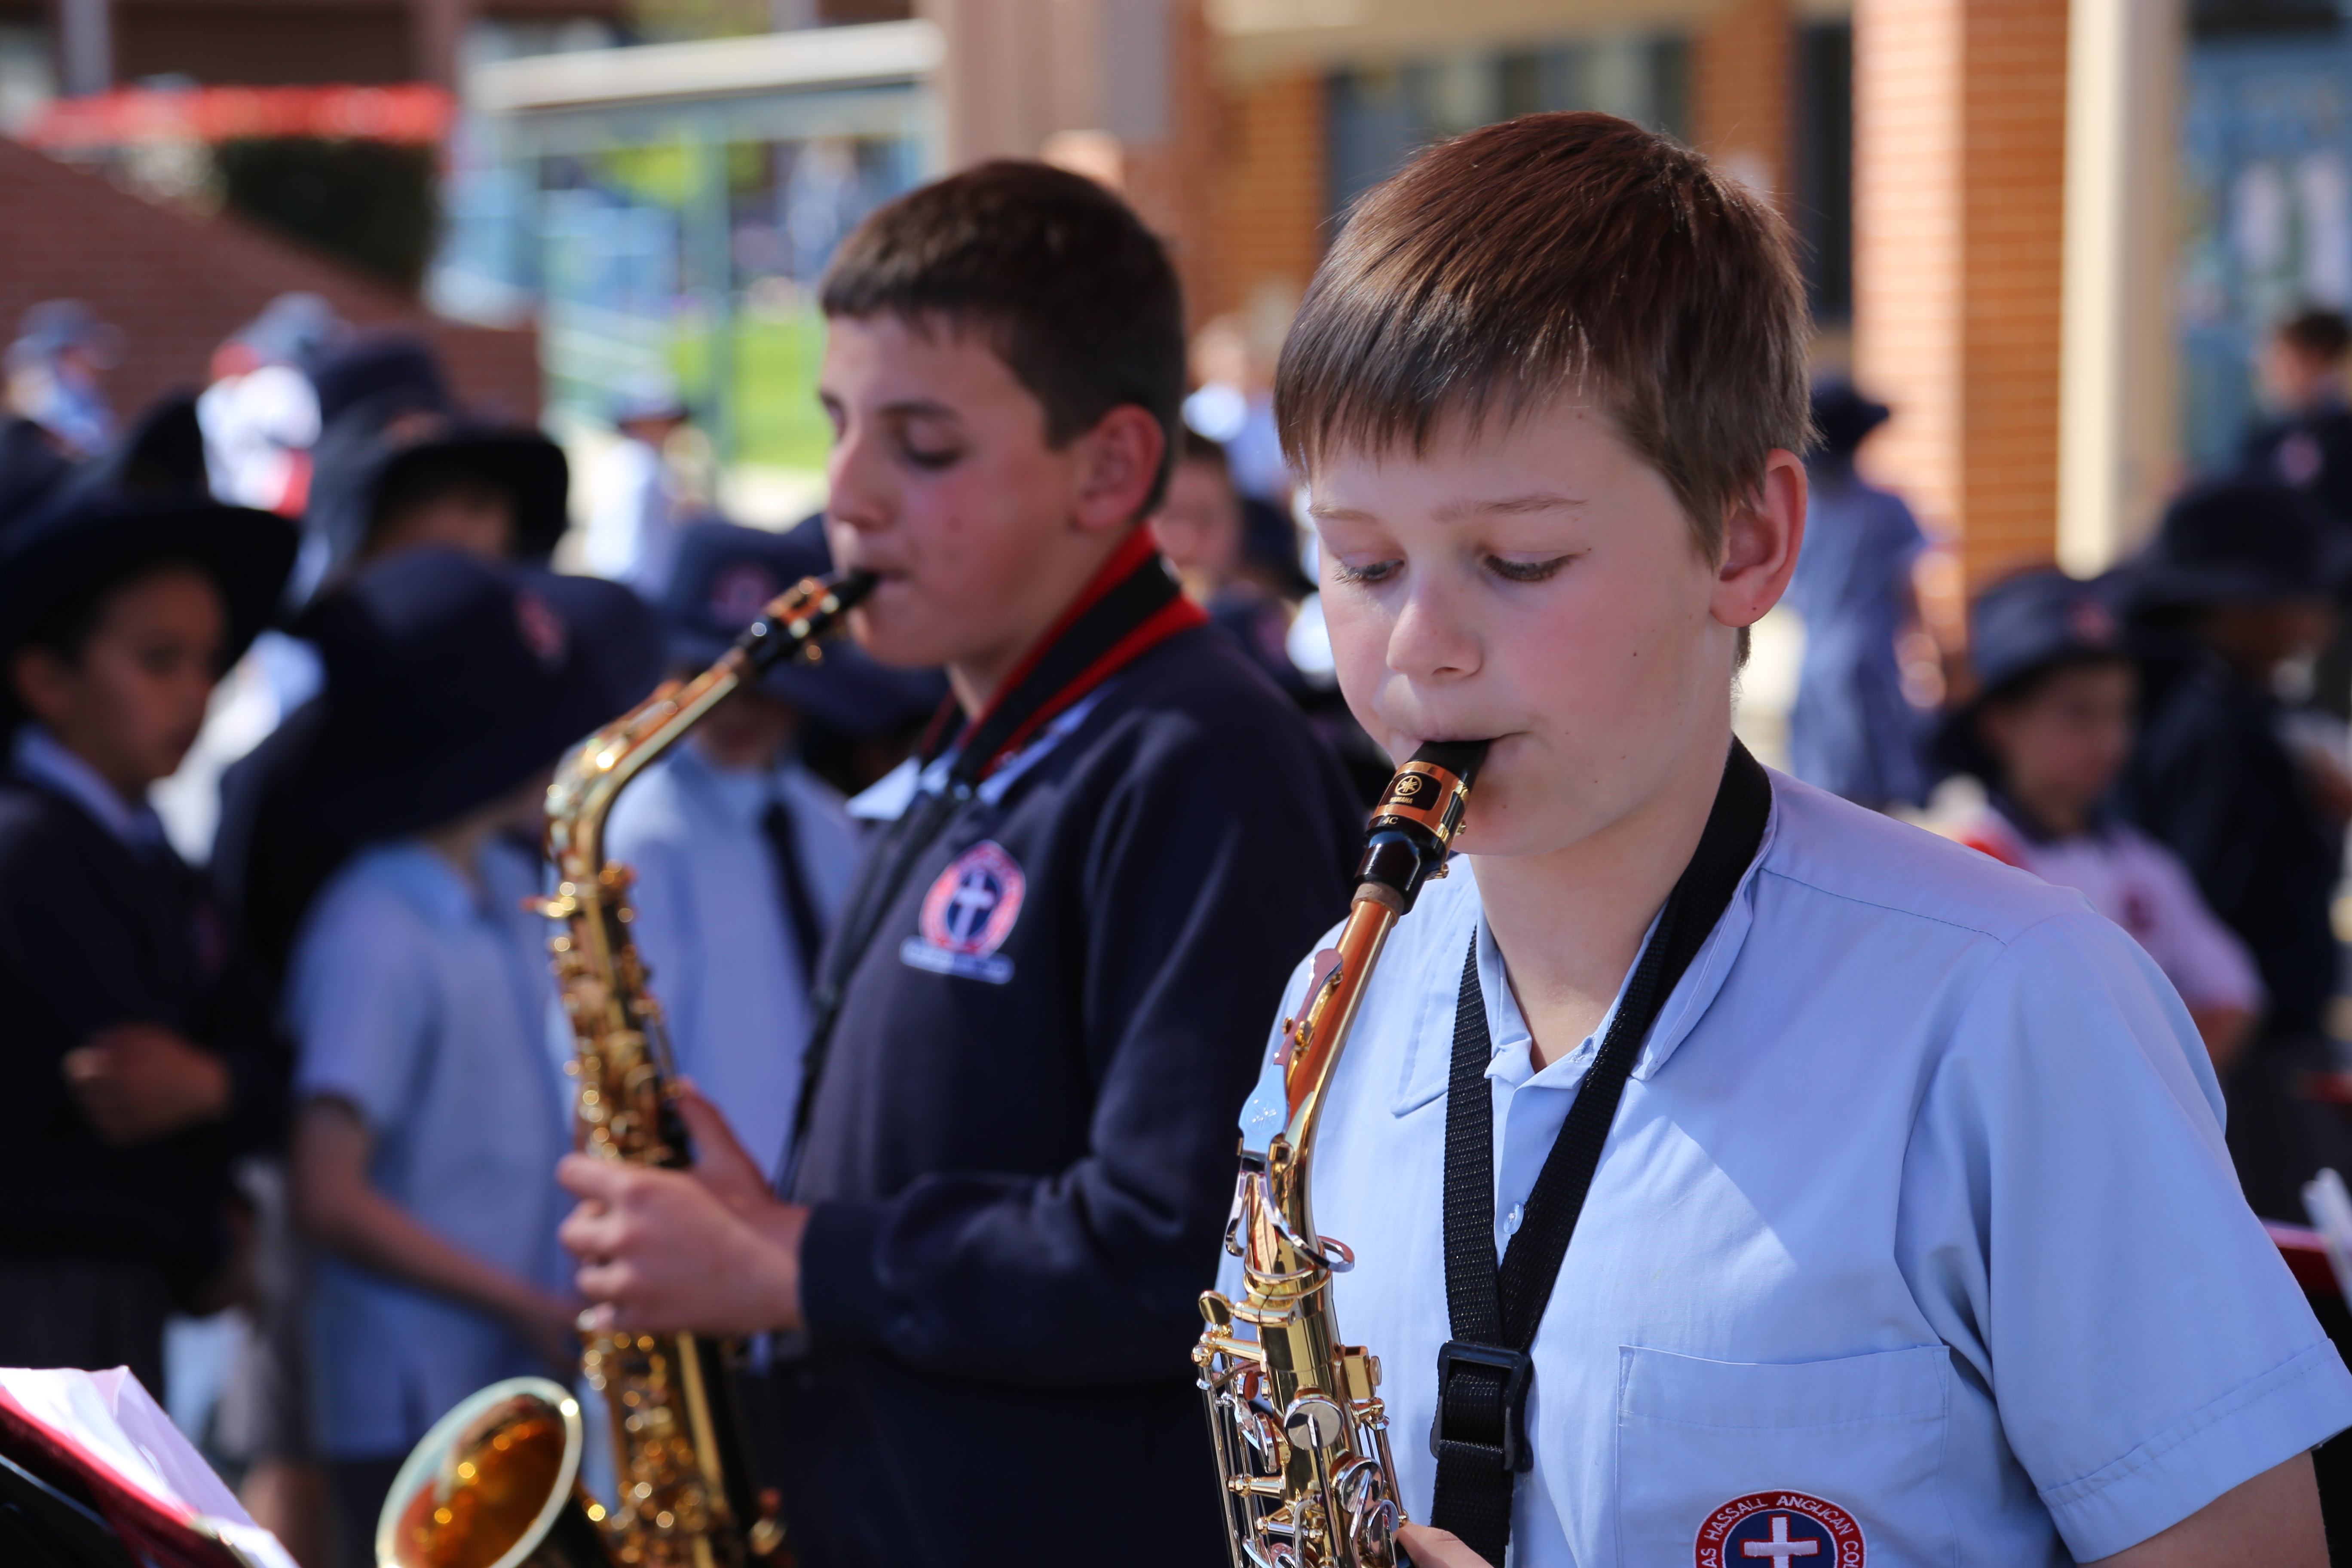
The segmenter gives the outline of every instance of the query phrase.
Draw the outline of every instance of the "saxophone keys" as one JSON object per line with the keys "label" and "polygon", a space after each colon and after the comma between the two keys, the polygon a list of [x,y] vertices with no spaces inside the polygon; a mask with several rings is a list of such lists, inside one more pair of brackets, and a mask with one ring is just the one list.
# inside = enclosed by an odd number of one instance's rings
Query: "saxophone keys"
{"label": "saxophone keys", "polygon": [[1348,1426],[1347,1415],[1332,1399],[1318,1394],[1302,1395],[1294,1401],[1283,1417],[1283,1432],[1294,1447],[1328,1448],[1336,1445]]}

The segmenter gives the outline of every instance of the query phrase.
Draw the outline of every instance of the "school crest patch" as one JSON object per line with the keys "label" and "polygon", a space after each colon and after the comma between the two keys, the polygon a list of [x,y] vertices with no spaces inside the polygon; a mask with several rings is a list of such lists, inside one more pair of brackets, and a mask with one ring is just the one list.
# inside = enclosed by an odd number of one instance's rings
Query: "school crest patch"
{"label": "school crest patch", "polygon": [[919,933],[901,943],[900,959],[911,967],[1002,985],[1011,980],[1013,962],[997,952],[1017,921],[1025,891],[1025,878],[1017,862],[998,843],[983,841],[961,853],[936,879],[925,895],[919,919]]}
{"label": "school crest patch", "polygon": [[1798,1492],[1781,1491],[1752,1494],[1730,1500],[1711,1512],[1698,1530],[1696,1544],[1696,1568],[1740,1568],[1752,1563],[1774,1568],[1864,1568],[1866,1544],[1859,1524],[1846,1510],[1825,1500]]}

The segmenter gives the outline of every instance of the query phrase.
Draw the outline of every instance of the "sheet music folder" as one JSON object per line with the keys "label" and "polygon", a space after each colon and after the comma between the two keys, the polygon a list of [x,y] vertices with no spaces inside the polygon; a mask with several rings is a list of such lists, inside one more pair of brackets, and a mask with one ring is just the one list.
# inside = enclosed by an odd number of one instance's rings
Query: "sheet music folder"
{"label": "sheet music folder", "polygon": [[0,1562],[34,1568],[296,1568],[276,1538],[254,1524],[226,1488],[126,1368],[100,1371],[0,1369]]}

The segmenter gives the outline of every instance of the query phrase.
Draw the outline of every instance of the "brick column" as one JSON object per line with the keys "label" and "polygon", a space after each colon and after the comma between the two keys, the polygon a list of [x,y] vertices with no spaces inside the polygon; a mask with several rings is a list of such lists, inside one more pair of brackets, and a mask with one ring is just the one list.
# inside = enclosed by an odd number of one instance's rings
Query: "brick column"
{"label": "brick column", "polygon": [[415,62],[414,67],[418,79],[454,90],[457,86],[458,57],[472,10],[467,0],[409,0]]}
{"label": "brick column", "polygon": [[1127,148],[1125,193],[1145,222],[1168,241],[1182,284],[1190,326],[1205,320],[1202,302],[1212,292],[1223,236],[1216,220],[1214,181],[1217,136],[1217,103],[1213,68],[1213,41],[1201,0],[1167,0],[1166,112],[1158,138],[1130,142]]}
{"label": "brick column", "polygon": [[1855,12],[1855,379],[1895,407],[1895,418],[1865,451],[1873,475],[1903,491],[1931,530],[1953,542],[1971,584],[2028,562],[2051,560],[2056,542],[2067,8],[2050,0],[1858,0]]}
{"label": "brick column", "polygon": [[1696,37],[1693,74],[1693,130],[1695,144],[1755,189],[1775,195],[1787,190],[1790,167],[1792,17],[1790,0],[1727,0],[1701,26]]}
{"label": "brick column", "polygon": [[1226,84],[1215,144],[1217,260],[1195,304],[1195,319],[1296,303],[1311,278],[1332,231],[1326,156],[1325,87],[1318,71],[1296,69]]}

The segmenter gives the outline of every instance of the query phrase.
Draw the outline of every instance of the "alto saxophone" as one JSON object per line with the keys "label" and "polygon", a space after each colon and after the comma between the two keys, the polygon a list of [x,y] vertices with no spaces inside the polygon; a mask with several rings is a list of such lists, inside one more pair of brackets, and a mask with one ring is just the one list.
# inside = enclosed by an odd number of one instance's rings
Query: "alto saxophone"
{"label": "alto saxophone", "polygon": [[[589,1498],[578,1480],[584,1437],[579,1405],[562,1386],[542,1378],[516,1378],[481,1390],[442,1418],[404,1464],[378,1522],[379,1568],[742,1568],[784,1562],[782,1522],[753,1498],[721,1345],[691,1334],[584,1333],[583,1370],[610,1411],[618,1495],[613,1510]],[[694,680],[656,695],[580,745],[560,763],[547,795],[547,852],[558,873],[557,893],[540,909],[563,927],[550,945],[576,1050],[566,1069],[577,1081],[577,1142],[586,1153],[625,1163],[679,1168],[690,1163],[687,1137],[669,1096],[676,1077],[659,1010],[629,934],[631,870],[604,856],[604,827],[619,793],[733,692],[783,659],[818,658],[817,644],[875,584],[872,575],[852,573],[803,581],[768,605],[726,656]]]}
{"label": "alto saxophone", "polygon": [[1354,1267],[1350,1249],[1315,1229],[1309,1199],[1310,1154],[1322,1100],[1389,933],[1429,878],[1441,875],[1487,742],[1429,743],[1394,775],[1370,823],[1349,913],[1333,948],[1318,953],[1298,1014],[1283,1021],[1276,1059],[1285,1073],[1281,1127],[1258,1127],[1255,1113],[1245,1121],[1234,1219],[1225,1247],[1244,1263],[1239,1300],[1211,1290],[1199,1302],[1206,1327],[1193,1352],[1217,1459],[1233,1568],[1391,1568],[1400,1562],[1394,1532],[1404,1521],[1387,1432],[1378,1356],[1340,1341],[1332,1298],[1332,1278]]}

